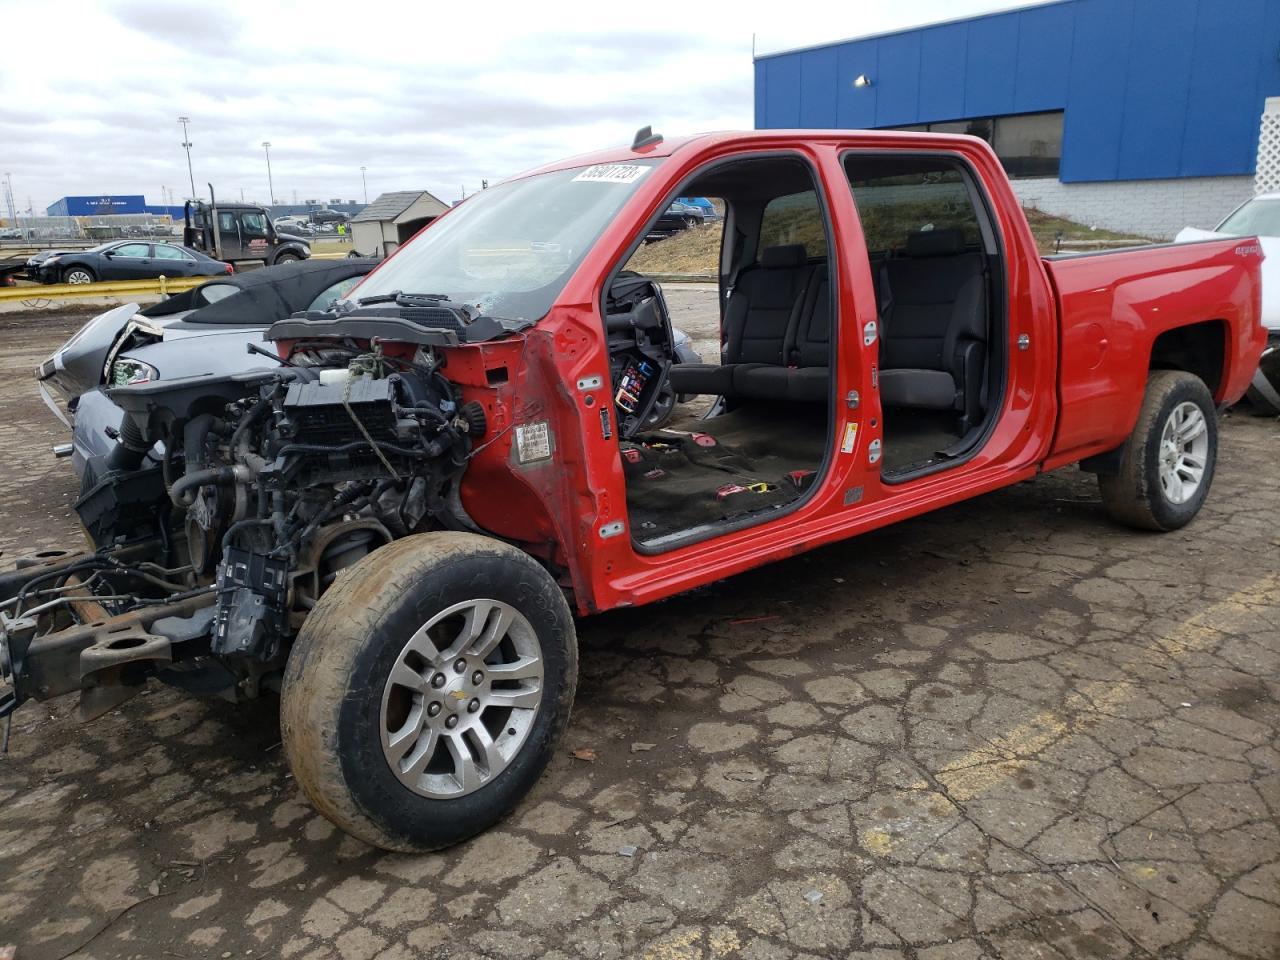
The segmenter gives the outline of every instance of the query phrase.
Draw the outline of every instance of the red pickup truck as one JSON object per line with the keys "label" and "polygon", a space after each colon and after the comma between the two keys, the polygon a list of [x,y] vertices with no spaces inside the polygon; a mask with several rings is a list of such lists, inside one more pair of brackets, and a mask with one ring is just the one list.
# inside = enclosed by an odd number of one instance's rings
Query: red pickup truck
{"label": "red pickup truck", "polygon": [[[1098,474],[1105,508],[1122,523],[1158,531],[1182,527],[1196,515],[1212,484],[1217,445],[1216,410],[1244,394],[1263,348],[1257,242],[1234,239],[1043,259],[994,152],[977,138],[887,132],[755,132],[667,141],[642,130],[633,146],[555,163],[481,192],[434,222],[327,312],[295,316],[266,331],[284,365],[226,377],[139,380],[108,391],[124,415],[115,452],[89,462],[78,510],[97,551],[47,558],[0,577],[0,666],[15,679],[8,705],[80,689],[89,716],[121,703],[148,677],[235,700],[280,689],[283,747],[299,782],[319,809],[349,832],[389,849],[426,850],[464,839],[508,812],[539,777],[566,724],[577,677],[573,615],[645,603],[1074,463]],[[674,197],[711,197],[724,212],[717,256],[720,362],[672,364],[671,330],[681,311],[631,262]],[[663,428],[649,416],[662,396],[685,400]]]}

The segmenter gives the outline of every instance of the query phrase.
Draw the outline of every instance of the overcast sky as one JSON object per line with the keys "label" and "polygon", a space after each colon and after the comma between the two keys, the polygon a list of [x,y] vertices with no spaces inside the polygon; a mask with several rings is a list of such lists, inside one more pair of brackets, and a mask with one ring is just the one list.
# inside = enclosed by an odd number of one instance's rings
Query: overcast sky
{"label": "overcast sky", "polygon": [[363,200],[360,166],[367,167],[369,199],[384,190],[423,188],[446,200],[561,156],[626,142],[645,123],[668,135],[753,126],[752,42],[765,53],[1026,4],[1010,0],[861,0],[769,3],[651,0],[628,3],[485,2],[401,3],[270,0],[59,2],[0,1],[6,43],[0,44],[0,172],[10,172],[18,205],[39,212],[62,195],[142,193],[155,204],[166,186],[179,201],[191,191],[177,116],[188,115],[196,186],[212,181],[222,198],[268,199],[263,140],[269,141],[276,197],[283,202],[334,198]]}

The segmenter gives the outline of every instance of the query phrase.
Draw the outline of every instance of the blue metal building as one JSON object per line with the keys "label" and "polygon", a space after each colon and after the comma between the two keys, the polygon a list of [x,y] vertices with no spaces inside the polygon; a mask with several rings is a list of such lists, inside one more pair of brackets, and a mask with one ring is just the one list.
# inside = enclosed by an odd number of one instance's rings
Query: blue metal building
{"label": "blue metal building", "polygon": [[147,204],[143,195],[88,195],[84,196],[68,196],[61,198],[46,208],[47,216],[69,216],[136,215],[169,216],[177,222],[184,218],[184,206],[180,204]]}
{"label": "blue metal building", "polygon": [[1254,171],[1264,99],[1280,95],[1280,0],[1064,0],[1037,6],[757,58],[755,65],[755,115],[757,128],[908,128],[971,132],[990,140],[1013,177],[1054,178],[1063,184],[1207,177],[1242,177]]}
{"label": "blue metal building", "polygon": [[93,195],[89,196],[67,196],[58,200],[47,208],[47,216],[90,216],[132,214],[142,214],[147,212],[145,198],[141,195]]}

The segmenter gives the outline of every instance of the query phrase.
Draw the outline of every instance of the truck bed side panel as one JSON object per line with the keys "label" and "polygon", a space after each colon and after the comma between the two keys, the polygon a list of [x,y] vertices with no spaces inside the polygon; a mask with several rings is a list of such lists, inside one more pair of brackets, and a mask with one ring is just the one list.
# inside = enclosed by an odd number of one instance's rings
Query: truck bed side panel
{"label": "truck bed side panel", "polygon": [[1057,294],[1060,320],[1060,418],[1046,469],[1118,447],[1136,424],[1156,337],[1168,330],[1206,321],[1219,321],[1225,332],[1224,368],[1214,396],[1218,403],[1235,402],[1246,390],[1266,337],[1260,322],[1260,248],[1255,239],[1234,239],[1160,246],[1067,258],[1050,258],[1045,263]]}

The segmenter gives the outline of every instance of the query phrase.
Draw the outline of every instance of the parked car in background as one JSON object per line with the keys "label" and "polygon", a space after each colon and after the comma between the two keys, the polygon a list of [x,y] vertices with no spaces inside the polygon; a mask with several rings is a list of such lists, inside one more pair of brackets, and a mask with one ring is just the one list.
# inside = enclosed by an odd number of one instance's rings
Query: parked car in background
{"label": "parked car in background", "polygon": [[1230,237],[1257,237],[1265,257],[1262,266],[1262,299],[1261,322],[1268,330],[1268,342],[1247,394],[1255,410],[1267,415],[1280,415],[1280,193],[1268,193],[1253,197],[1239,206],[1211,231],[1189,227],[1177,233],[1176,243]]}
{"label": "parked car in background", "polygon": [[341,222],[345,222],[349,219],[348,215],[340,211],[325,208],[312,211],[310,218],[314,224],[335,224]]}
{"label": "parked car in background", "polygon": [[695,207],[702,211],[704,221],[712,221],[721,219],[721,215],[717,211],[712,201],[705,197],[684,197],[677,198],[677,202],[690,206]]}
{"label": "parked car in background", "polygon": [[109,451],[123,414],[103,390],[113,386],[198,375],[221,375],[261,367],[265,358],[249,352],[250,344],[260,344],[265,327],[300,310],[326,310],[372,270],[378,261],[344,259],[280,265],[217,279],[142,310],[135,303],[115,307],[93,318],[37,369],[40,393],[51,410],[73,429],[73,466],[79,475],[89,457]]}
{"label": "parked car in background", "polygon": [[84,284],[98,281],[152,279],[162,276],[175,277],[215,276],[234,273],[233,266],[185,246],[171,243],[126,240],[108,242],[86,250],[46,251],[27,259],[26,274],[29,279],[46,284],[59,283]]}
{"label": "parked car in background", "polygon": [[703,225],[706,216],[701,208],[680,200],[674,200],[650,230],[646,239],[651,240],[663,239],[683,231],[691,227]]}
{"label": "parked car in background", "polygon": [[312,225],[306,220],[293,216],[285,216],[274,219],[273,223],[278,232],[302,235],[311,231]]}

